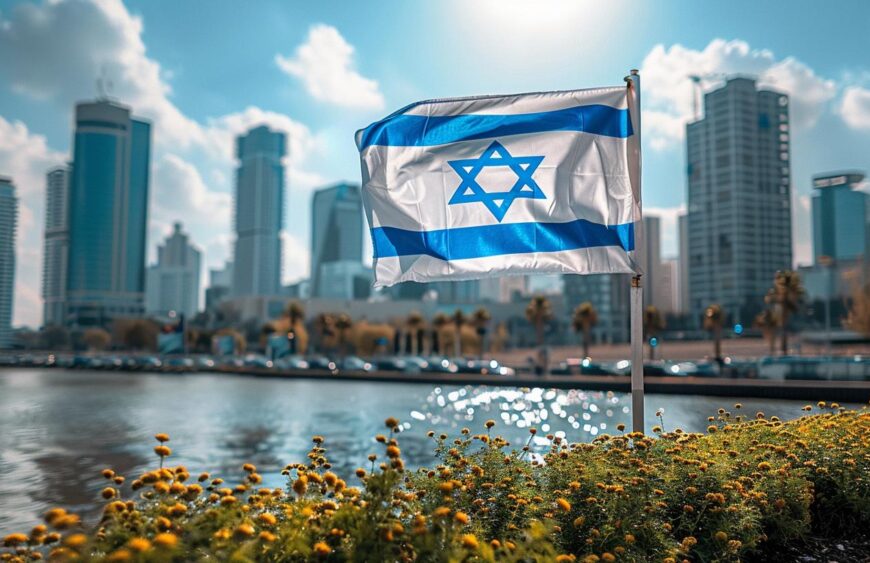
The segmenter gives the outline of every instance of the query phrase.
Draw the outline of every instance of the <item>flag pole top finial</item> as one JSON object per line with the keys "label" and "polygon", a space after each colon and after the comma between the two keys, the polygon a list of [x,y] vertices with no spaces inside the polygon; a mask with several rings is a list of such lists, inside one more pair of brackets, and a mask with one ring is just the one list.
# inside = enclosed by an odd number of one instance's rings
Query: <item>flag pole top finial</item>
{"label": "flag pole top finial", "polygon": [[632,69],[631,68],[630,73],[632,76],[637,76],[639,73],[638,69]]}

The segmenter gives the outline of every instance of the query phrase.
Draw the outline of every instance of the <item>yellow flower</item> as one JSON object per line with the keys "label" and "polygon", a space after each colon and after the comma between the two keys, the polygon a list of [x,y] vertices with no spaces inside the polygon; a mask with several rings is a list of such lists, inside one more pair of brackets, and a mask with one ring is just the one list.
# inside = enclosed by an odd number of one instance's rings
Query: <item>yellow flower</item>
{"label": "yellow flower", "polygon": [[454,520],[464,525],[469,523],[469,518],[467,514],[463,512],[456,512],[454,515]]}
{"label": "yellow flower", "polygon": [[276,517],[270,513],[261,513],[258,518],[263,525],[268,526],[274,526],[277,521]]}
{"label": "yellow flower", "polygon": [[720,542],[724,542],[728,540],[728,536],[726,532],[722,531],[718,531],[714,536],[716,540]]}
{"label": "yellow flower", "polygon": [[612,554],[608,552],[604,552],[601,557],[602,560],[606,562],[614,562],[617,558]]}
{"label": "yellow flower", "polygon": [[323,557],[330,554],[332,550],[329,545],[324,542],[318,542],[314,544],[313,549],[315,555]]}
{"label": "yellow flower", "polygon": [[387,456],[391,458],[395,458],[399,457],[400,453],[401,453],[399,448],[397,447],[399,446],[391,445],[387,447],[386,452]]}
{"label": "yellow flower", "polygon": [[440,518],[446,517],[450,515],[451,509],[447,507],[442,506],[437,508],[433,511],[433,517]]}
{"label": "yellow flower", "polygon": [[558,507],[565,512],[569,512],[571,510],[571,506],[570,502],[563,498],[557,498],[555,502]]}
{"label": "yellow flower", "polygon": [[176,546],[178,542],[178,538],[175,534],[169,533],[164,532],[156,535],[153,541],[156,546],[163,549],[171,549]]}
{"label": "yellow flower", "polygon": [[154,448],[154,452],[161,457],[166,457],[171,455],[171,449],[167,446],[163,445],[159,445]]}
{"label": "yellow flower", "polygon": [[388,417],[385,421],[385,426],[391,429],[395,428],[399,425],[399,421],[394,417]]}
{"label": "yellow flower", "polygon": [[253,526],[247,523],[242,523],[235,528],[234,533],[237,537],[244,538],[248,538],[253,536],[255,532]]}
{"label": "yellow flower", "polygon": [[137,537],[128,541],[127,546],[131,549],[136,552],[145,552],[151,548],[151,542],[145,538]]}
{"label": "yellow flower", "polygon": [[11,547],[28,542],[28,538],[25,534],[17,533],[13,533],[5,536],[3,541],[3,545],[7,547]]}
{"label": "yellow flower", "polygon": [[471,534],[464,534],[461,539],[461,542],[464,547],[471,550],[475,550],[479,548],[479,543],[475,535]]}
{"label": "yellow flower", "polygon": [[249,463],[245,463],[242,468],[245,472],[249,473],[253,473],[256,471],[256,467],[253,464]]}
{"label": "yellow flower", "polygon": [[488,419],[484,424],[487,429],[490,429],[495,426],[496,422],[492,419]]}
{"label": "yellow flower", "polygon": [[114,551],[107,556],[107,561],[112,562],[123,562],[131,560],[133,556],[129,550],[124,548],[119,549]]}
{"label": "yellow flower", "polygon": [[69,536],[64,539],[64,545],[73,549],[77,549],[83,546],[87,543],[88,539],[86,535],[81,533],[77,533]]}
{"label": "yellow flower", "polygon": [[268,531],[263,531],[258,535],[259,539],[265,542],[270,543],[276,541],[277,537],[272,533]]}
{"label": "yellow flower", "polygon": [[164,433],[159,433],[154,436],[157,441],[162,443],[167,442],[170,440],[168,434]]}

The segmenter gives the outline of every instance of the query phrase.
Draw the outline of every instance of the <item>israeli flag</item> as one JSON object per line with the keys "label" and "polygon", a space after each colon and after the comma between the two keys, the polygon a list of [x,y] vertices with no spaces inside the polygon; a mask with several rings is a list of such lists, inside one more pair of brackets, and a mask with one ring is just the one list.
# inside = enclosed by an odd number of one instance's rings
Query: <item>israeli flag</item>
{"label": "israeli flag", "polygon": [[569,91],[435,100],[414,103],[356,133],[356,143],[360,152],[364,203],[373,242],[375,287],[410,281],[466,280],[499,275],[542,273],[641,273],[634,247],[639,246],[641,210],[640,185],[640,155],[636,99],[631,88],[621,87]]}

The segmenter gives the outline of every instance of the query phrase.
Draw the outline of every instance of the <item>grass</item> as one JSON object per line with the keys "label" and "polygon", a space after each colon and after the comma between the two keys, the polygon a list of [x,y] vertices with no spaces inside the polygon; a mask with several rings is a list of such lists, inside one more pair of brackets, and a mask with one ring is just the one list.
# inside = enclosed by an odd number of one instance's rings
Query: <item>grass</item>
{"label": "grass", "polygon": [[62,509],[52,509],[32,532],[5,536],[1,560],[174,561],[206,560],[265,561],[618,561],[706,562],[774,559],[778,549],[810,536],[834,538],[864,534],[870,527],[870,412],[820,403],[803,417],[786,422],[758,413],[745,416],[720,409],[704,434],[656,428],[653,436],[625,432],[574,445],[549,435],[549,449],[534,453],[528,443],[511,445],[499,436],[492,420],[477,435],[464,428],[457,438],[429,433],[439,463],[433,467],[407,472],[402,459],[398,421],[390,418],[367,467],[356,470],[357,488],[331,471],[325,438],[316,436],[307,460],[284,467],[288,485],[283,489],[260,488],[261,478],[254,466],[246,463],[233,485],[206,473],[194,476],[184,467],[167,465],[172,455],[167,434],[157,434],[159,467],[129,481],[109,469],[103,470],[105,507],[100,523],[92,530]]}

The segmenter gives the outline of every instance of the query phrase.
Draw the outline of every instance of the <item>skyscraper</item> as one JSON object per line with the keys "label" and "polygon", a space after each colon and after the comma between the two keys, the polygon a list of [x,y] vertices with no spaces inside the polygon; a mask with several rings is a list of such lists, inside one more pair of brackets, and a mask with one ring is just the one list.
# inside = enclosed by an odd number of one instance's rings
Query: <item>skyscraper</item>
{"label": "skyscraper", "polygon": [[12,333],[11,326],[14,298],[16,258],[16,239],[18,208],[18,201],[11,178],[0,176],[0,348],[10,348],[12,341]]}
{"label": "skyscraper", "polygon": [[854,189],[865,177],[863,173],[856,171],[844,171],[813,176],[813,186],[816,191],[812,198],[813,244],[814,261],[818,262],[820,257],[824,256],[836,260],[848,260],[863,257],[866,253],[868,230],[868,194]]}
{"label": "skyscraper", "polygon": [[190,243],[188,235],[182,232],[181,223],[175,223],[173,233],[165,239],[164,244],[158,247],[158,259],[156,264],[148,268],[146,291],[146,311],[150,313],[166,314],[172,311],[183,314],[190,319],[199,309],[201,253]]}
{"label": "skyscraper", "polygon": [[206,289],[205,294],[205,310],[210,311],[220,302],[230,296],[234,275],[233,261],[227,260],[222,268],[209,269],[209,285]]}
{"label": "skyscraper", "polygon": [[351,262],[354,266],[348,266],[347,271],[355,271],[355,265],[361,264],[362,260],[363,214],[360,187],[352,184],[338,184],[315,191],[312,202],[312,228],[311,277],[311,292],[313,297],[320,297],[324,295],[325,289],[323,268],[325,264],[336,262]]}
{"label": "skyscraper", "polygon": [[661,281],[661,219],[657,216],[643,216],[643,241],[644,247],[641,256],[641,263],[644,273],[642,282],[644,306],[656,306],[661,308],[661,304],[656,301],[659,294],[658,286]]}
{"label": "skyscraper", "polygon": [[678,215],[678,234],[679,256],[678,264],[679,276],[678,286],[679,290],[679,296],[676,307],[678,312],[684,314],[688,314],[692,312],[689,305],[690,301],[688,265],[689,261],[688,256],[688,222],[686,213]]}
{"label": "skyscraper", "polygon": [[777,270],[790,268],[792,264],[789,100],[786,95],[771,90],[758,90],[754,79],[730,78],[724,86],[704,95],[705,117],[687,125],[688,221],[688,241],[690,309],[698,313],[711,303],[720,303],[733,322],[749,323],[763,306],[763,298]]}
{"label": "skyscraper", "polygon": [[239,161],[236,179],[235,206],[235,225],[236,235],[234,261],[233,294],[237,296],[255,296],[276,295],[281,291],[282,249],[280,234],[283,227],[285,179],[282,160],[286,154],[286,137],[284,133],[271,130],[266,126],[259,126],[238,137],[236,155]]}
{"label": "skyscraper", "polygon": [[68,230],[67,206],[69,191],[70,170],[68,166],[59,166],[49,170],[46,175],[46,196],[43,265],[42,294],[44,302],[43,315],[43,325],[63,325],[66,319],[65,304],[69,231]]}
{"label": "skyscraper", "polygon": [[66,283],[67,323],[76,326],[103,325],[115,318],[141,316],[144,308],[145,270],[151,127],[149,123],[131,117],[129,108],[107,100],[94,101],[76,105],[73,163],[68,202],[69,239]]}

